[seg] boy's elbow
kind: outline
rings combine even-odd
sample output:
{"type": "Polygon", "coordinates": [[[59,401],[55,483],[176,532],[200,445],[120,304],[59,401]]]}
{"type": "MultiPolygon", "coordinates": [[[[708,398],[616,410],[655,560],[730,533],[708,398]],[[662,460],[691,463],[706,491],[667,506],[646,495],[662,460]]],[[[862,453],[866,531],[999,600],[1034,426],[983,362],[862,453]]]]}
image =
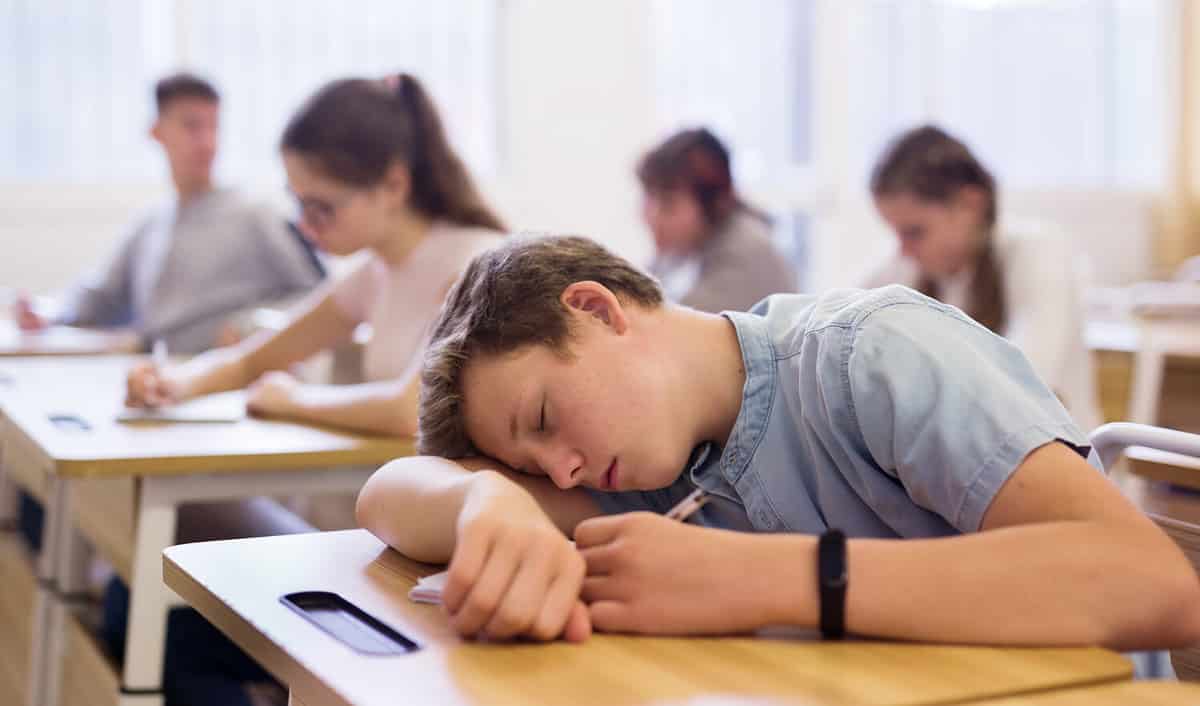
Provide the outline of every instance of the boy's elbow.
{"type": "MultiPolygon", "coordinates": [[[[1107,646],[1120,650],[1173,649],[1200,644],[1200,581],[1195,570],[1181,554],[1168,558],[1162,557],[1153,569],[1140,573],[1140,598],[1134,602],[1134,613],[1119,624],[1109,624],[1109,634],[1101,642],[1107,646]]],[[[1109,615],[1118,615],[1118,611],[1112,611],[1109,615]]]]}
{"type": "Polygon", "coordinates": [[[1182,648],[1200,643],[1200,580],[1195,571],[1188,562],[1182,561],[1183,566],[1161,579],[1158,587],[1157,622],[1159,626],[1160,646],[1166,648],[1182,648]]]}
{"type": "Polygon", "coordinates": [[[360,490],[357,496],[354,509],[355,519],[358,526],[378,535],[374,526],[374,521],[376,514],[376,508],[380,503],[378,496],[381,494],[381,485],[379,481],[380,475],[384,473],[390,464],[387,464],[379,469],[370,476],[360,490]]]}
{"type": "Polygon", "coordinates": [[[364,484],[358,493],[355,504],[355,518],[359,527],[366,529],[383,539],[383,529],[379,523],[388,515],[384,510],[389,503],[389,497],[396,493],[391,487],[395,485],[395,478],[404,473],[404,467],[412,462],[412,458],[401,458],[388,462],[373,473],[364,484]]]}

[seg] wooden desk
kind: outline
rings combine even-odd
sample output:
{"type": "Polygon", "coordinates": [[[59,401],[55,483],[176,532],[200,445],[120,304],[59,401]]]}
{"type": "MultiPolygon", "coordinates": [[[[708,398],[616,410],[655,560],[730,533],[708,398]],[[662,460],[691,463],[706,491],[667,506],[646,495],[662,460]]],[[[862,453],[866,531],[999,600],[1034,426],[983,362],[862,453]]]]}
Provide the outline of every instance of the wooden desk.
{"type": "Polygon", "coordinates": [[[43,549],[37,565],[40,585],[31,671],[30,703],[57,704],[60,661],[49,656],[60,654],[68,617],[62,597],[80,592],[87,547],[100,551],[129,582],[131,592],[128,635],[122,684],[129,692],[120,697],[121,703],[158,704],[166,613],[174,599],[162,585],[159,554],[174,541],[179,504],[269,495],[308,495],[355,492],[372,470],[390,459],[412,453],[410,440],[367,437],[286,422],[249,419],[233,424],[120,424],[115,419],[124,395],[125,373],[134,358],[110,356],[48,359],[0,359],[0,374],[13,382],[0,389],[1,438],[6,466],[16,483],[43,501],[46,509],[43,549]]]}
{"type": "Polygon", "coordinates": [[[125,354],[136,352],[141,346],[141,339],[136,333],[126,330],[103,330],[61,326],[53,326],[39,332],[23,332],[9,319],[0,319],[0,357],[17,356],[47,356],[125,354]]]}
{"type": "Polygon", "coordinates": [[[706,695],[764,698],[808,704],[922,704],[950,702],[1129,679],[1132,667],[1122,656],[1100,649],[995,649],[866,642],[823,643],[799,639],[698,639],[595,636],[584,645],[482,644],[462,641],[452,633],[439,607],[410,603],[406,594],[418,577],[438,569],[403,558],[363,530],[189,544],[167,548],[162,564],[165,583],[291,688],[294,701],[310,706],[395,704],[400,697],[413,704],[600,704],[625,706],[680,701],[706,695]],[[354,652],[281,603],[284,594],[314,590],[335,592],[422,646],[417,652],[396,656],[367,656],[354,652]],[[256,580],[244,580],[250,570],[256,580]]]}
{"type": "Polygon", "coordinates": [[[1171,409],[1159,420],[1160,402],[1165,396],[1168,406],[1172,405],[1172,392],[1191,406],[1200,367],[1200,320],[1184,318],[1154,318],[1129,316],[1121,319],[1088,321],[1086,329],[1087,346],[1096,358],[1099,377],[1099,390],[1106,421],[1131,421],[1150,424],[1159,423],[1192,430],[1192,414],[1177,414],[1171,409]],[[1168,362],[1183,384],[1183,389],[1164,392],[1163,385],[1168,373],[1168,362]],[[1112,401],[1125,399],[1124,379],[1128,375],[1127,406],[1114,406],[1112,401]]]}
{"type": "Polygon", "coordinates": [[[1057,690],[1042,693],[975,702],[970,706],[1197,706],[1200,702],[1200,685],[1191,683],[1168,681],[1129,681],[1084,688],[1057,690]]]}

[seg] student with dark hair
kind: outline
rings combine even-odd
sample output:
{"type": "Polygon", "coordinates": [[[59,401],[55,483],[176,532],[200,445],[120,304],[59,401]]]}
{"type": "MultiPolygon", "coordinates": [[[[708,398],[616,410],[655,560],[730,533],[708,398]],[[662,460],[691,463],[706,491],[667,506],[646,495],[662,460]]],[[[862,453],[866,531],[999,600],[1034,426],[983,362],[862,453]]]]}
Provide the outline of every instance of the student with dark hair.
{"type": "Polygon", "coordinates": [[[128,327],[140,334],[145,342],[164,340],[172,352],[197,353],[218,344],[237,314],[257,305],[276,304],[307,292],[322,279],[323,273],[302,241],[289,232],[284,217],[264,205],[252,202],[236,190],[214,186],[212,171],[217,150],[220,98],[211,84],[195,76],[181,72],[158,81],[154,93],[158,113],[150,133],[166,155],[176,196],[138,221],[103,266],[64,295],[53,312],[37,312],[27,297],[18,297],[13,317],[24,330],[37,330],[56,324],[96,327],[128,327]]]}
{"type": "Polygon", "coordinates": [[[414,560],[450,564],[441,604],[454,629],[465,637],[585,640],[592,630],[667,635],[748,634],[772,625],[819,630],[830,640],[852,635],[923,642],[990,645],[1102,645],[1121,650],[1187,646],[1200,640],[1200,583],[1181,549],[1082,456],[1087,439],[1016,348],[953,308],[901,286],[767,297],[750,312],[708,314],[665,302],[655,280],[585,238],[511,239],[478,257],[451,292],[433,330],[422,374],[419,451],[430,456],[393,460],[368,480],[358,499],[358,520],[378,537],[414,560]],[[684,523],[663,515],[700,489],[710,500],[684,523]]]}
{"type": "Polygon", "coordinates": [[[290,188],[302,212],[301,229],[320,249],[339,256],[366,250],[371,256],[346,278],[328,284],[297,308],[289,325],[277,332],[265,332],[231,347],[213,350],[184,364],[159,369],[150,361],[135,367],[128,376],[128,402],[137,405],[159,405],[215,392],[251,386],[248,406],[255,413],[305,420],[368,432],[402,436],[416,433],[417,374],[428,326],[436,315],[447,291],[474,255],[500,242],[503,225],[481,197],[466,167],[450,145],[434,105],[417,79],[405,73],[382,81],[355,79],[334,81],[316,92],[291,119],[280,142],[290,188]],[[364,384],[337,386],[302,384],[285,372],[290,366],[350,338],[361,323],[370,323],[373,332],[364,352],[364,384]]]}
{"type": "Polygon", "coordinates": [[[733,183],[730,153],[713,133],[702,128],[680,131],[647,153],[636,168],[644,193],[643,216],[655,239],[656,256],[649,270],[661,280],[668,298],[690,307],[714,313],[724,310],[745,310],[769,294],[796,290],[796,271],[772,241],[770,218],[741,199],[733,183]]]}
{"type": "Polygon", "coordinates": [[[999,189],[992,175],[961,141],[935,126],[926,125],[903,133],[888,146],[872,172],[870,187],[879,213],[897,235],[899,251],[879,266],[863,283],[870,288],[898,282],[960,309],[986,327],[1010,340],[1027,356],[1040,376],[1056,393],[1082,428],[1089,431],[1101,423],[1095,397],[1093,369],[1083,336],[1083,309],[1075,255],[1065,237],[1044,225],[1000,223],[998,217],[999,189]]]}
{"type": "MultiPolygon", "coordinates": [[[[290,189],[300,205],[302,234],[323,251],[340,256],[367,250],[369,255],[358,269],[316,291],[296,308],[289,324],[279,331],[260,333],[232,346],[212,350],[184,363],[159,369],[152,361],[137,365],[127,376],[127,402],[137,405],[167,404],[198,395],[250,386],[248,405],[252,412],[326,424],[366,432],[402,436],[416,433],[418,372],[429,328],[451,286],[475,255],[501,242],[502,223],[482,199],[470,175],[448,141],[434,105],[416,77],[404,74],[381,80],[348,79],[328,83],[299,108],[285,128],[280,147],[290,189]],[[364,354],[364,383],[338,386],[299,383],[285,371],[288,367],[350,338],[361,323],[373,329],[364,354]]],[[[242,703],[256,689],[263,690],[261,670],[240,658],[202,625],[180,621],[168,635],[168,665],[167,694],[172,699],[186,686],[206,689],[209,703],[242,703]]],[[[268,498],[221,503],[181,511],[179,541],[288,533],[312,529],[268,498]]],[[[109,589],[114,639],[119,639],[120,612],[126,600],[121,585],[109,589]]]]}

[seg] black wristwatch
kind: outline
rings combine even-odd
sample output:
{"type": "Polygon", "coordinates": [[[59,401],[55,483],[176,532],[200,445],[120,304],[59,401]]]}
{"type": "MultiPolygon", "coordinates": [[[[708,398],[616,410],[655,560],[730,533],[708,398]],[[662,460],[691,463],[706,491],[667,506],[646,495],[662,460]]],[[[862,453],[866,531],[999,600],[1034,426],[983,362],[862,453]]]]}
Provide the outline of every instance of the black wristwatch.
{"type": "Polygon", "coordinates": [[[846,538],[843,532],[837,529],[829,529],[820,536],[818,547],[818,581],[820,616],[820,631],[825,639],[835,640],[843,638],[845,633],[845,599],[847,584],[846,538]]]}

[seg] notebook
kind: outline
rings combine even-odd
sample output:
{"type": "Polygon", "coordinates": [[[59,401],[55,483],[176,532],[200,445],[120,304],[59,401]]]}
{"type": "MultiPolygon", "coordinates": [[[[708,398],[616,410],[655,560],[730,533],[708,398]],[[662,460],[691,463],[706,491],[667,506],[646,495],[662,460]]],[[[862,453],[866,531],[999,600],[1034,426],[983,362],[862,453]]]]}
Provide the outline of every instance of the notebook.
{"type": "Polygon", "coordinates": [[[420,578],[418,582],[409,592],[409,597],[411,601],[419,603],[440,604],[448,573],[444,571],[439,573],[420,578]]]}
{"type": "Polygon", "coordinates": [[[177,404],[153,408],[139,408],[125,407],[118,414],[117,421],[124,423],[152,422],[201,423],[236,423],[246,417],[244,392],[234,391],[200,397],[177,404]]]}

